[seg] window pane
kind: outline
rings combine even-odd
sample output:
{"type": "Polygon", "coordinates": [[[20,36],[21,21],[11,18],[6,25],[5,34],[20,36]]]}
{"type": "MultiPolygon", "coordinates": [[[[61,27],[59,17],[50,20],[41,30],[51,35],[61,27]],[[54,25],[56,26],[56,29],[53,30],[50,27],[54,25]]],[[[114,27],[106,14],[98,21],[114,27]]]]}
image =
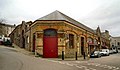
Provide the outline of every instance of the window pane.
{"type": "Polygon", "coordinates": [[[74,48],[74,35],[73,34],[69,34],[69,46],[70,48],[74,48]]]}
{"type": "Polygon", "coordinates": [[[45,30],[44,31],[44,36],[56,36],[57,34],[56,30],[52,29],[47,29],[45,30]]]}

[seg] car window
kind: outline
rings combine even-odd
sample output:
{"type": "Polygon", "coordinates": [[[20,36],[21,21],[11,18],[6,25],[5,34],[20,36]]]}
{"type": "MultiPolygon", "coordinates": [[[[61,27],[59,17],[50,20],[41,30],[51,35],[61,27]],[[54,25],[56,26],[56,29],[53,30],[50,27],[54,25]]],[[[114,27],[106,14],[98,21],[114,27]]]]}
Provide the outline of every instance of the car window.
{"type": "Polygon", "coordinates": [[[94,53],[99,53],[99,51],[95,51],[94,53]]]}

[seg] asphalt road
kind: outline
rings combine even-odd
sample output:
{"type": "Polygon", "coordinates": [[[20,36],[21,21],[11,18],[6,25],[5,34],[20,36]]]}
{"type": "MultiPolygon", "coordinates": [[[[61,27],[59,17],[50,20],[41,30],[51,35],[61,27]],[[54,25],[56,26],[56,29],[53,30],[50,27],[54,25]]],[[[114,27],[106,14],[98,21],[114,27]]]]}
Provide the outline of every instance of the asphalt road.
{"type": "Polygon", "coordinates": [[[71,67],[67,65],[61,64],[60,65],[59,61],[56,61],[42,58],[38,58],[26,55],[23,54],[19,52],[15,49],[13,48],[14,49],[11,48],[0,46],[0,70],[79,70],[79,69],[75,67],[71,67]]]}
{"type": "Polygon", "coordinates": [[[62,61],[51,59],[47,59],[38,57],[34,57],[32,56],[26,55],[13,48],[11,48],[0,46],[0,70],[120,70],[120,53],[118,54],[113,54],[109,56],[105,56],[100,58],[93,58],[89,60],[85,61],[62,61]]]}

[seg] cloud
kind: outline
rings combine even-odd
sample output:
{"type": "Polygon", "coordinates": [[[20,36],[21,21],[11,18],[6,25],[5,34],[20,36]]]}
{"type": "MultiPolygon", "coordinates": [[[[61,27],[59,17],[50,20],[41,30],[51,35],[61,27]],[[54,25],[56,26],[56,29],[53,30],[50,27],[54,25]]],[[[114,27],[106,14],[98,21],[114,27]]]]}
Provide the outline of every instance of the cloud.
{"type": "Polygon", "coordinates": [[[119,22],[120,16],[120,0],[88,0],[0,0],[0,18],[2,17],[6,19],[8,23],[13,23],[20,24],[22,20],[28,21],[32,20],[33,21],[52,12],[56,10],[58,10],[69,16],[74,19],[93,29],[96,29],[98,25],[100,26],[102,31],[106,30],[106,29],[110,31],[111,34],[116,36],[120,34],[119,32],[120,20],[119,22]]]}
{"type": "Polygon", "coordinates": [[[120,0],[113,0],[115,1],[110,0],[112,1],[109,3],[107,3],[100,7],[96,9],[92,12],[86,17],[83,19],[82,19],[84,23],[85,23],[92,28],[94,28],[94,29],[99,25],[100,26],[102,31],[107,30],[109,30],[111,34],[111,35],[115,36],[119,36],[120,34],[120,29],[119,31],[120,25],[120,3],[119,5],[120,1],[120,0]]]}

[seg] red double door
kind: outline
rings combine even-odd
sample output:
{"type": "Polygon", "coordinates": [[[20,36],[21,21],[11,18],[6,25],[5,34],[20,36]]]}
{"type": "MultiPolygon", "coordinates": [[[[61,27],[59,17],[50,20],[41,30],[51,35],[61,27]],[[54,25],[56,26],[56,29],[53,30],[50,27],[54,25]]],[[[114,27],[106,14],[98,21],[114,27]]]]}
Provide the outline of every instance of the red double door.
{"type": "Polygon", "coordinates": [[[46,33],[47,35],[44,35],[43,40],[43,57],[46,58],[57,58],[58,56],[58,38],[56,34],[53,34],[55,32],[52,32],[50,30],[46,31],[46,33]],[[53,35],[49,35],[52,33],[53,35]],[[48,32],[49,33],[47,33],[47,32],[48,32]],[[51,32],[51,33],[50,34],[50,32],[51,32]]]}

